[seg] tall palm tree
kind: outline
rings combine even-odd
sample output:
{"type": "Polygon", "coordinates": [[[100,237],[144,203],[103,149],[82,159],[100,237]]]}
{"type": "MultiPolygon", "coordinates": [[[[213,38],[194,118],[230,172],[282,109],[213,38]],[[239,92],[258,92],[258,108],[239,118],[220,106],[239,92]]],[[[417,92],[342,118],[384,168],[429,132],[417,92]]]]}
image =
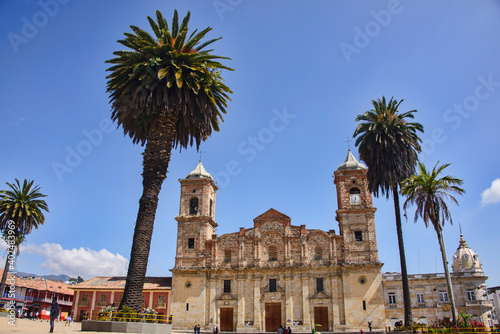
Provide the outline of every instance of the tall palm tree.
{"type": "Polygon", "coordinates": [[[414,219],[415,223],[420,216],[423,219],[426,226],[431,222],[437,234],[445,272],[448,294],[450,298],[450,303],[454,325],[456,325],[457,319],[457,314],[448,263],[443,235],[443,226],[448,219],[452,225],[452,218],[445,200],[448,199],[458,205],[458,201],[450,194],[464,194],[465,190],[459,187],[463,184],[463,181],[448,175],[440,177],[440,173],[451,164],[446,164],[438,167],[439,161],[434,167],[430,174],[423,163],[419,162],[418,167],[419,173],[411,176],[402,182],[401,193],[408,197],[404,204],[404,210],[411,204],[416,204],[416,209],[414,219]]]}
{"type": "Polygon", "coordinates": [[[25,236],[32,232],[33,228],[37,229],[39,226],[44,224],[45,218],[43,211],[49,212],[47,204],[42,198],[47,196],[40,192],[40,186],[33,186],[34,180],[29,181],[25,179],[22,186],[17,178],[14,184],[6,183],[10,189],[0,191],[0,229],[2,232],[2,237],[7,243],[9,247],[4,270],[0,284],[0,293],[3,295],[9,267],[13,267],[15,262],[15,258],[19,253],[19,246],[25,240],[25,236]]]}
{"type": "Polygon", "coordinates": [[[401,269],[405,317],[405,325],[409,327],[412,323],[412,316],[410,295],[406,265],[398,190],[399,183],[414,173],[418,154],[421,150],[420,144],[421,140],[418,136],[417,131],[423,132],[423,126],[415,122],[407,122],[407,119],[413,119],[416,109],[403,113],[399,113],[399,106],[403,100],[399,101],[392,99],[387,103],[385,97],[376,101],[372,100],[373,109],[357,116],[356,121],[360,122],[353,135],[356,139],[355,144],[358,148],[360,157],[368,167],[367,177],[369,182],[369,188],[374,196],[385,195],[387,199],[392,191],[394,202],[401,269]]]}
{"type": "Polygon", "coordinates": [[[147,267],[151,240],[159,193],[167,172],[172,148],[186,148],[195,142],[198,150],[201,142],[207,139],[213,131],[219,131],[219,123],[225,110],[231,91],[222,81],[221,70],[233,70],[221,64],[217,59],[230,59],[211,54],[211,50],[204,50],[207,46],[221,38],[213,39],[200,43],[211,28],[209,27],[199,32],[195,31],[188,36],[189,11],[179,26],[177,10],[175,11],[170,29],[161,12],[156,11],[156,22],[148,16],[148,20],[155,37],[135,26],[130,26],[134,33],[125,33],[126,39],[117,41],[131,50],[113,52],[116,57],[106,62],[114,65],[109,68],[107,87],[112,105],[112,120],[117,122],[134,142],[146,147],[143,154],[143,193],[140,200],[124,294],[120,305],[120,309],[125,305],[136,310],[141,309],[142,290],[147,267]]]}

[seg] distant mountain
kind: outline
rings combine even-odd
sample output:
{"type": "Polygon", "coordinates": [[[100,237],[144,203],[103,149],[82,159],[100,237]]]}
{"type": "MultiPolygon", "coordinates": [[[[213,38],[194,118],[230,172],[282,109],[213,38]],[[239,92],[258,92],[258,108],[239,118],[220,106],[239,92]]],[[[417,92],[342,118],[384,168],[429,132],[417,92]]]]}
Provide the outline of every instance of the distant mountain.
{"type": "Polygon", "coordinates": [[[68,280],[72,278],[70,276],[62,274],[60,275],[39,275],[30,273],[22,272],[18,272],[14,275],[21,278],[26,277],[41,277],[45,279],[56,281],[62,280],[61,281],[65,282],[70,281],[68,280]]]}

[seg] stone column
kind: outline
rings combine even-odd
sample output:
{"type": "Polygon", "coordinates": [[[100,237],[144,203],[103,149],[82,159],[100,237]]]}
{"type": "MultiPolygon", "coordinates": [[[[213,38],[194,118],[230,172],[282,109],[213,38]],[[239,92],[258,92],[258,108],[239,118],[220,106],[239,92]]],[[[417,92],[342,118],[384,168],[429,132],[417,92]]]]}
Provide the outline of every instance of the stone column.
{"type": "Polygon", "coordinates": [[[294,316],[293,312],[294,310],[293,295],[294,288],[293,290],[293,275],[286,275],[285,278],[285,318],[286,316],[285,322],[285,326],[289,326],[293,325],[294,316]],[[290,322],[287,321],[290,320],[290,322]]]}
{"type": "Polygon", "coordinates": [[[306,330],[309,330],[313,328],[313,324],[311,322],[311,313],[309,301],[309,276],[310,275],[306,274],[301,277],[302,291],[302,304],[303,325],[306,330]]]}
{"type": "Polygon", "coordinates": [[[245,294],[245,285],[246,277],[238,275],[237,280],[237,294],[238,302],[237,319],[236,330],[239,331],[244,331],[245,329],[245,305],[246,301],[245,294]]]}
{"type": "Polygon", "coordinates": [[[262,319],[261,300],[261,285],[262,277],[258,276],[257,276],[253,278],[254,300],[254,329],[259,332],[261,332],[264,330],[263,325],[262,319]]]}
{"type": "Polygon", "coordinates": [[[210,278],[206,281],[208,281],[208,285],[209,285],[207,293],[208,294],[207,299],[209,302],[209,312],[208,317],[211,328],[214,324],[218,323],[216,305],[216,289],[217,279],[211,278],[210,278]]]}

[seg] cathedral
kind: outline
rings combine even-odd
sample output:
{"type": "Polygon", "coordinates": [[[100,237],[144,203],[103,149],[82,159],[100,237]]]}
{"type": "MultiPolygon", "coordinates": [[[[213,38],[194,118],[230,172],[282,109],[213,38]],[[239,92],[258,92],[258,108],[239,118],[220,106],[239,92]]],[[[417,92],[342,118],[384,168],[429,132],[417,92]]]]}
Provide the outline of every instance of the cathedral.
{"type": "Polygon", "coordinates": [[[356,160],[350,150],[345,160],[334,173],[334,182],[337,193],[336,219],[339,225],[339,233],[308,228],[304,225],[293,225],[290,216],[271,208],[254,219],[253,226],[241,227],[238,232],[216,235],[215,207],[217,187],[213,179],[200,162],[197,166],[185,179],[181,179],[180,209],[177,217],[178,231],[175,266],[172,270],[172,293],[171,307],[173,318],[173,329],[192,329],[196,323],[209,330],[216,323],[222,331],[255,332],[274,332],[282,325],[290,328],[295,332],[310,332],[313,327],[318,331],[357,331],[361,328],[366,328],[369,321],[374,330],[385,329],[386,319],[383,284],[382,265],[378,257],[372,197],[368,189],[367,168],[356,160]]]}

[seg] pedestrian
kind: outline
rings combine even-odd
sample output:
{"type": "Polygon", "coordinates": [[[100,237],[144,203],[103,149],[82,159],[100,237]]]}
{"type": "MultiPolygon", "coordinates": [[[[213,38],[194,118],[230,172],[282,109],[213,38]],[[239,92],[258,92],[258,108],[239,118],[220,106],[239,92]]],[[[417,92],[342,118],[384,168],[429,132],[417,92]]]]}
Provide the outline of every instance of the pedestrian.
{"type": "Polygon", "coordinates": [[[292,334],[292,331],[289,325],[288,327],[288,334],[292,334]]]}
{"type": "Polygon", "coordinates": [[[219,333],[219,329],[217,325],[218,324],[214,324],[213,330],[213,334],[218,334],[219,333]]]}
{"type": "Polygon", "coordinates": [[[288,334],[288,330],[285,325],[283,332],[284,330],[284,334],[288,334]]]}
{"type": "Polygon", "coordinates": [[[280,326],[277,331],[277,334],[284,334],[283,326],[280,326]]]}
{"type": "Polygon", "coordinates": [[[54,297],[53,298],[50,310],[50,331],[48,332],[52,333],[54,328],[54,322],[57,317],[58,310],[58,306],[57,299],[58,298],[54,297]]]}
{"type": "Polygon", "coordinates": [[[372,323],[373,322],[369,321],[368,322],[369,331],[372,332],[372,323]]]}

